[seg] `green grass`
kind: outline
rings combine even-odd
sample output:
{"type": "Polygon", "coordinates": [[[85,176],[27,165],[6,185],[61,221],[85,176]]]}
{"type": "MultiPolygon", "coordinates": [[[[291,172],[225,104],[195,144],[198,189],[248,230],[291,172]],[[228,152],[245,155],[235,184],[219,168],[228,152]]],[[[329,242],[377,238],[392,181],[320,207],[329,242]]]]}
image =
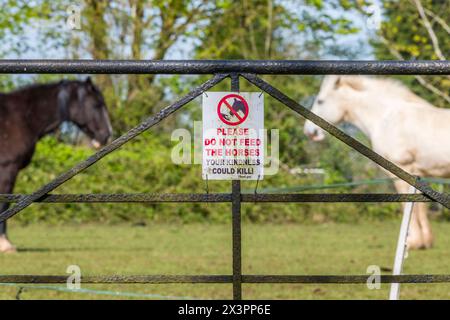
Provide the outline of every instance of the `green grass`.
{"type": "MultiPolygon", "coordinates": [[[[16,254],[0,255],[0,274],[64,274],[68,265],[79,265],[84,275],[135,274],[231,274],[231,227],[226,224],[197,224],[177,225],[159,224],[143,227],[125,225],[103,226],[98,224],[53,226],[36,224],[23,227],[12,225],[11,236],[22,251],[16,254]]],[[[385,268],[392,267],[399,224],[398,221],[350,224],[300,225],[296,224],[276,225],[243,224],[243,273],[250,274],[365,274],[368,265],[378,265],[385,268]]],[[[265,284],[246,284],[243,289],[243,297],[249,299],[385,299],[388,295],[389,285],[382,285],[381,290],[369,290],[365,285],[265,284]]],[[[166,285],[87,285],[81,285],[84,289],[107,290],[200,298],[231,298],[232,288],[230,284],[166,285]]],[[[405,273],[432,274],[450,273],[450,257],[448,250],[450,243],[450,223],[436,222],[432,225],[436,233],[437,243],[432,250],[410,252],[405,267],[405,273]]],[[[401,297],[405,299],[450,299],[450,284],[418,284],[414,285],[402,285],[401,297]]],[[[23,299],[98,299],[121,298],[113,296],[41,290],[24,290],[19,297],[23,299]]],[[[14,299],[19,288],[15,287],[0,286],[0,299],[14,299]]]]}

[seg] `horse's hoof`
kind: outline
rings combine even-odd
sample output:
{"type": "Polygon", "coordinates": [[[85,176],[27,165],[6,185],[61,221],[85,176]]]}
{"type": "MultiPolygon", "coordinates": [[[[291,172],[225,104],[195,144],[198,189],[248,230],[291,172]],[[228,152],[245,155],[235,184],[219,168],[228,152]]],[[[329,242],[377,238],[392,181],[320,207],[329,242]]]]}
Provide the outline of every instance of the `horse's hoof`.
{"type": "Polygon", "coordinates": [[[409,250],[418,250],[423,249],[423,246],[422,245],[414,244],[413,245],[409,244],[407,246],[408,251],[409,250]]]}
{"type": "Polygon", "coordinates": [[[425,244],[421,241],[407,241],[407,249],[410,250],[418,250],[423,249],[425,248],[425,244]]]}
{"type": "Polygon", "coordinates": [[[423,249],[431,249],[433,247],[433,243],[428,243],[430,244],[424,244],[423,249]]]}
{"type": "Polygon", "coordinates": [[[425,249],[429,249],[433,247],[434,241],[434,239],[432,235],[425,235],[424,238],[424,247],[425,249]]]}
{"type": "Polygon", "coordinates": [[[11,246],[11,247],[2,251],[0,251],[0,253],[9,254],[17,253],[17,250],[15,246],[11,246]]]}
{"type": "Polygon", "coordinates": [[[0,253],[13,253],[17,252],[17,250],[15,246],[11,244],[11,242],[5,237],[7,236],[0,236],[0,253]]]}

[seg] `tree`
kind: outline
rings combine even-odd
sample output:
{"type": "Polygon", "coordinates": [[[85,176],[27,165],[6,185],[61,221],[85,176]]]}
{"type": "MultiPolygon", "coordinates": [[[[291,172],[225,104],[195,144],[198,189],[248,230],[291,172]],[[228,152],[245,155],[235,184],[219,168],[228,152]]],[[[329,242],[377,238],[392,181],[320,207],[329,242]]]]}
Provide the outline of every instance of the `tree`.
{"type": "MultiPolygon", "coordinates": [[[[450,20],[450,2],[438,0],[409,0],[405,1],[384,1],[383,6],[385,20],[381,23],[381,28],[373,41],[376,57],[380,59],[419,60],[443,60],[448,59],[450,44],[448,40],[450,33],[450,28],[448,24],[450,20]]],[[[412,78],[401,77],[414,91],[439,107],[450,107],[450,76],[416,76],[412,78]]]]}

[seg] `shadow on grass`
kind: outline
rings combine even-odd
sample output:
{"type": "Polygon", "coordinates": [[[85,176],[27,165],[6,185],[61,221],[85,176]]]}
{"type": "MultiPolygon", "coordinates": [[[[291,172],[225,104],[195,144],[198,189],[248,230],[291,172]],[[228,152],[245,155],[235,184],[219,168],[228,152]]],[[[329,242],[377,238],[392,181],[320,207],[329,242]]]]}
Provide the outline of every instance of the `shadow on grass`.
{"type": "MultiPolygon", "coordinates": [[[[94,252],[102,252],[100,251],[110,252],[112,248],[110,247],[89,247],[81,248],[83,247],[69,248],[59,248],[37,247],[20,247],[22,248],[17,248],[17,252],[21,253],[25,253],[42,252],[42,253],[49,252],[89,252],[89,251],[94,252]]],[[[143,247],[139,247],[129,248],[123,247],[125,248],[114,248],[115,251],[122,252],[129,251],[127,252],[133,251],[131,252],[138,251],[143,251],[147,252],[154,251],[154,248],[143,247]]]]}

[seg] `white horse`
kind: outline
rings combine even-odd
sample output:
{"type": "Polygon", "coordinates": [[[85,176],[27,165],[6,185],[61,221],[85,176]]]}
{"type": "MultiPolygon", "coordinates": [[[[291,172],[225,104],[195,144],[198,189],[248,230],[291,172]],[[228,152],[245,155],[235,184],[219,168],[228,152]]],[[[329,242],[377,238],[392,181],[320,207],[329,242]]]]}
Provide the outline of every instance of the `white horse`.
{"type": "MultiPolygon", "coordinates": [[[[450,177],[450,110],[435,107],[412,92],[399,82],[388,79],[380,79],[363,76],[326,76],[311,111],[333,124],[348,122],[354,124],[370,139],[373,150],[411,174],[420,176],[441,177],[450,177]]],[[[415,203],[408,238],[408,247],[412,249],[427,248],[431,247],[433,243],[433,236],[427,214],[427,208],[425,203],[415,203]]],[[[314,141],[319,141],[325,138],[324,131],[310,121],[305,121],[304,132],[314,141]]],[[[407,193],[409,188],[408,183],[396,179],[395,186],[398,193],[407,193]]]]}

